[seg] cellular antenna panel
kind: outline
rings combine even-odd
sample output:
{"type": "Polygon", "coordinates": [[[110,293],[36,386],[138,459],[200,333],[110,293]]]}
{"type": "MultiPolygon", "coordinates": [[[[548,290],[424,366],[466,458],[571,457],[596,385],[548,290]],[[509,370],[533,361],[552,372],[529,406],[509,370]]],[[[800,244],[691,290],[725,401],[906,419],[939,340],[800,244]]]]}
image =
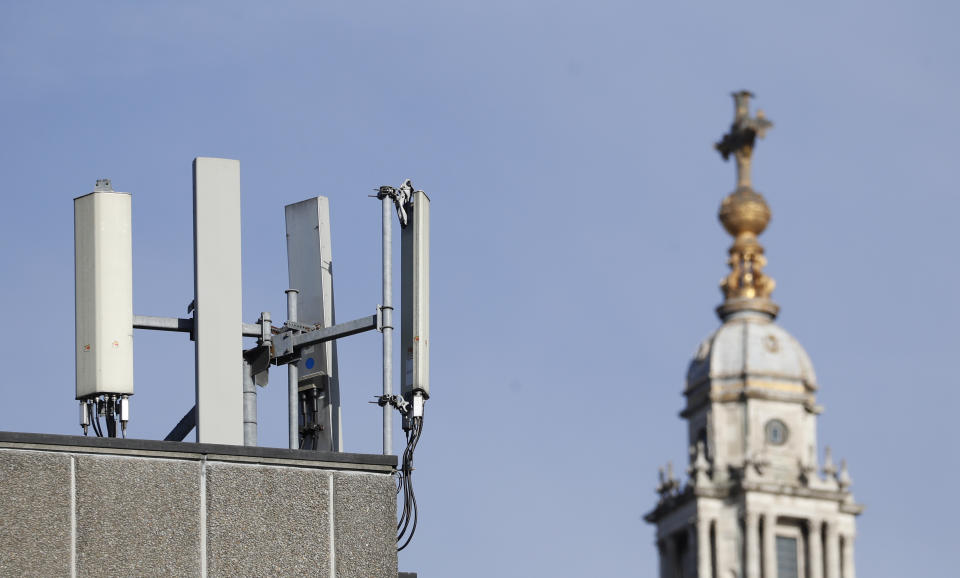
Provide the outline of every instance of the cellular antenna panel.
{"type": "MultiPolygon", "coordinates": [[[[300,323],[329,327],[335,324],[329,200],[321,195],[285,207],[289,287],[297,290],[297,319],[300,323]]],[[[322,392],[322,406],[319,410],[324,428],[321,434],[325,448],[314,448],[341,451],[340,406],[336,341],[329,341],[304,348],[298,364],[298,390],[315,387],[322,392]]]]}
{"type": "Polygon", "coordinates": [[[240,166],[237,160],[199,157],[194,160],[194,232],[196,372],[197,442],[241,445],[243,441],[243,423],[242,392],[243,366],[238,357],[243,345],[242,332],[240,166]]]}
{"type": "Polygon", "coordinates": [[[422,191],[415,191],[406,207],[408,223],[403,229],[401,235],[402,268],[401,275],[401,338],[403,366],[402,391],[405,396],[421,392],[424,398],[429,398],[430,392],[429,376],[430,318],[429,310],[430,294],[430,261],[429,257],[430,237],[430,198],[422,191]]]}
{"type": "MultiPolygon", "coordinates": [[[[76,397],[82,399],[101,394],[133,395],[133,326],[131,196],[127,193],[100,190],[74,199],[75,221],[76,397]]],[[[109,181],[104,181],[104,186],[98,188],[109,189],[109,181]]]]}

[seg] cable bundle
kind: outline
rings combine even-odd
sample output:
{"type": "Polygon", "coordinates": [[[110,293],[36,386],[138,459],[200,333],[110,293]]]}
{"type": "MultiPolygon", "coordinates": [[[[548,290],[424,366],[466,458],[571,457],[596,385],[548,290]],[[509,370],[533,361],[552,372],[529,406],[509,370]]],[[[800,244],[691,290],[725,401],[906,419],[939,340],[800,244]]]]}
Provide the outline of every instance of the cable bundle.
{"type": "Polygon", "coordinates": [[[93,430],[97,437],[103,437],[102,429],[99,418],[99,413],[96,407],[96,403],[87,403],[87,409],[89,417],[90,422],[93,430]]]}
{"type": "Polygon", "coordinates": [[[413,469],[412,464],[414,453],[422,431],[423,417],[410,417],[410,429],[406,431],[407,444],[403,454],[401,468],[398,474],[398,485],[397,492],[399,497],[402,492],[402,508],[397,527],[398,532],[397,541],[399,545],[402,540],[402,545],[398,546],[398,551],[403,550],[410,542],[416,530],[418,514],[416,501],[411,478],[413,469]]]}
{"type": "MultiPolygon", "coordinates": [[[[106,437],[117,438],[117,416],[120,411],[117,406],[119,402],[115,400],[94,399],[83,402],[88,418],[89,423],[97,437],[106,437]],[[106,436],[104,433],[100,419],[102,411],[105,417],[106,427],[106,436]]],[[[122,421],[122,434],[125,439],[125,432],[126,424],[122,421]]],[[[84,435],[86,435],[86,429],[84,429],[84,435]]]]}

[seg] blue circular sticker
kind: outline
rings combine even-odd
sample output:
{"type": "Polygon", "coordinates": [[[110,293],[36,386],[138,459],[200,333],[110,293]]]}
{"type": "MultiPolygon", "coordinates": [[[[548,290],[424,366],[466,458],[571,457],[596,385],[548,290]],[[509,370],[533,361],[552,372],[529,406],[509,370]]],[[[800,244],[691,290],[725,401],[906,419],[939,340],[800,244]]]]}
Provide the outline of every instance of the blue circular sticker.
{"type": "Polygon", "coordinates": [[[305,365],[307,369],[311,369],[313,368],[315,364],[315,360],[311,357],[312,358],[307,358],[305,365]]]}

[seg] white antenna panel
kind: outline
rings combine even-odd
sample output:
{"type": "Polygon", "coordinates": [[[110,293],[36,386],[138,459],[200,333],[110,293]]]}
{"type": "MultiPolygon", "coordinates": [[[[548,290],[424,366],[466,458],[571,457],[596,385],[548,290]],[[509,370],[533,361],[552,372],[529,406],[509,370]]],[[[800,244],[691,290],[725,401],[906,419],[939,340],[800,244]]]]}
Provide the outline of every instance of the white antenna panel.
{"type": "Polygon", "coordinates": [[[415,191],[406,207],[408,222],[401,232],[401,317],[401,337],[403,370],[402,391],[405,395],[421,392],[425,398],[429,398],[429,349],[430,345],[429,328],[430,317],[429,313],[430,293],[429,285],[430,265],[429,255],[430,237],[430,198],[422,191],[415,191]]]}
{"type": "Polygon", "coordinates": [[[197,442],[243,445],[243,402],[242,393],[243,371],[240,355],[243,346],[242,333],[240,164],[238,160],[199,157],[194,160],[194,229],[195,305],[197,432],[197,442]]]}
{"type": "MultiPolygon", "coordinates": [[[[318,196],[285,207],[289,287],[299,291],[297,313],[299,322],[311,325],[331,326],[335,324],[329,201],[326,197],[318,196]]],[[[298,388],[316,386],[327,393],[328,405],[325,411],[330,424],[332,449],[339,452],[341,445],[340,406],[336,341],[327,341],[304,351],[301,359],[296,362],[298,367],[298,388]]]]}
{"type": "Polygon", "coordinates": [[[104,191],[91,193],[74,199],[75,223],[76,374],[76,398],[81,399],[106,393],[133,395],[133,324],[131,198],[130,194],[104,191]]]}

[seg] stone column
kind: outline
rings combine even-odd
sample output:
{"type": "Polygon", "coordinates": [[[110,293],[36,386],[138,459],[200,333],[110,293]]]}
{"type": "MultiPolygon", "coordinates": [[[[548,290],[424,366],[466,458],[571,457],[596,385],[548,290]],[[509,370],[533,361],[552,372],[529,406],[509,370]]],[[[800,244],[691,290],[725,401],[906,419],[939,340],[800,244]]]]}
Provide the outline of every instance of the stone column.
{"type": "Polygon", "coordinates": [[[673,578],[678,575],[677,562],[678,564],[676,544],[675,540],[673,536],[669,536],[665,538],[666,548],[666,567],[665,578],[673,578]]]}
{"type": "Polygon", "coordinates": [[[712,578],[712,556],[710,540],[710,520],[702,517],[698,517],[696,530],[697,532],[697,574],[698,578],[712,578]]]}
{"type": "Polygon", "coordinates": [[[691,575],[695,570],[697,566],[698,543],[697,536],[697,523],[694,520],[687,528],[687,547],[682,559],[681,564],[682,575],[685,577],[691,575]]]}
{"type": "Polygon", "coordinates": [[[855,578],[854,549],[854,537],[851,535],[845,535],[844,548],[842,554],[843,578],[855,578]]]}
{"type": "Polygon", "coordinates": [[[809,553],[807,561],[808,569],[808,574],[810,578],[823,578],[823,568],[821,528],[821,521],[817,519],[808,519],[807,552],[809,553]]]}
{"type": "Polygon", "coordinates": [[[745,562],[746,570],[746,578],[760,578],[760,562],[759,539],[758,514],[753,512],[747,512],[745,528],[746,558],[745,562]]]}
{"type": "Polygon", "coordinates": [[[767,513],[764,518],[763,546],[763,559],[764,563],[763,568],[763,578],[776,578],[777,574],[775,537],[776,521],[776,515],[772,513],[767,513]]]}
{"type": "Polygon", "coordinates": [[[832,522],[827,524],[826,535],[826,550],[825,554],[826,562],[826,574],[825,578],[840,578],[839,541],[839,536],[836,523],[832,522]]]}
{"type": "Polygon", "coordinates": [[[669,568],[668,555],[666,545],[667,539],[661,538],[657,540],[657,545],[659,556],[659,578],[670,578],[668,574],[668,566],[669,568]]]}

